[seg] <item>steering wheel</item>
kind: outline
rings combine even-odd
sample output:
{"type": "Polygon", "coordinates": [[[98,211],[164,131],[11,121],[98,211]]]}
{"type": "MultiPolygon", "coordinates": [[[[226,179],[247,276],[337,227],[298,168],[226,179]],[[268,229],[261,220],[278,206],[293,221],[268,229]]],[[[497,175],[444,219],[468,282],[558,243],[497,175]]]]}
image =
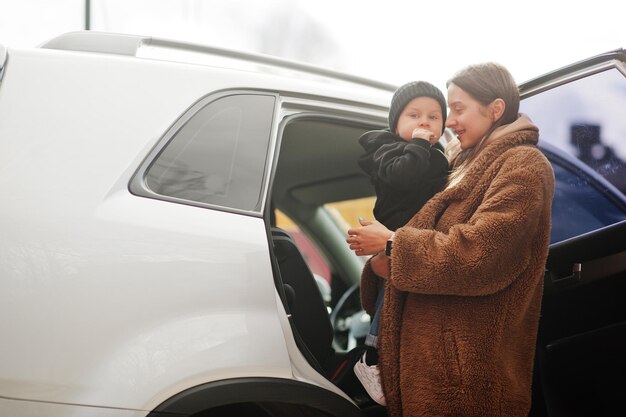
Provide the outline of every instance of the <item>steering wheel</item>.
{"type": "Polygon", "coordinates": [[[333,347],[338,351],[349,351],[361,343],[369,331],[370,323],[370,317],[362,308],[360,302],[360,287],[358,283],[347,289],[339,300],[331,313],[330,318],[334,330],[333,347]]]}

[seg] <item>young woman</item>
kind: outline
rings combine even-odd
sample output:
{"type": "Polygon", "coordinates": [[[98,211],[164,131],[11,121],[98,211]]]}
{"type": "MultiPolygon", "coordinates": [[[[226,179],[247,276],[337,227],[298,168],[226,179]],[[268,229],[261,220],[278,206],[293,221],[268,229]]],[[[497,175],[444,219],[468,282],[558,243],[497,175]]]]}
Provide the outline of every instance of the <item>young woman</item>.
{"type": "Polygon", "coordinates": [[[385,297],[378,339],[380,370],[389,416],[526,416],[530,408],[532,370],[550,228],[550,212],[554,181],[551,165],[537,148],[538,130],[527,117],[519,114],[519,91],[510,73],[499,64],[488,63],[466,67],[447,83],[449,115],[445,126],[457,133],[459,151],[451,157],[452,173],[447,187],[435,196],[404,226],[392,232],[378,222],[364,222],[362,227],[349,230],[347,242],[360,255],[373,255],[363,271],[361,292],[363,305],[371,315],[374,311],[376,287],[379,278],[385,279],[385,297]]]}

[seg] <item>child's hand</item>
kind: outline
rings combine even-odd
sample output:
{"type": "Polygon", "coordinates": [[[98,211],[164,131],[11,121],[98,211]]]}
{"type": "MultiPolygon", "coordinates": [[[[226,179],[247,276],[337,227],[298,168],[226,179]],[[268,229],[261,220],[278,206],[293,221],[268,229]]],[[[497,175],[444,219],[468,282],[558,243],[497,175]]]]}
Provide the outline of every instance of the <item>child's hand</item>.
{"type": "Polygon", "coordinates": [[[428,140],[431,144],[431,145],[436,143],[438,141],[439,137],[432,132],[426,129],[420,128],[416,128],[412,133],[412,138],[414,139],[418,138],[428,140]]]}

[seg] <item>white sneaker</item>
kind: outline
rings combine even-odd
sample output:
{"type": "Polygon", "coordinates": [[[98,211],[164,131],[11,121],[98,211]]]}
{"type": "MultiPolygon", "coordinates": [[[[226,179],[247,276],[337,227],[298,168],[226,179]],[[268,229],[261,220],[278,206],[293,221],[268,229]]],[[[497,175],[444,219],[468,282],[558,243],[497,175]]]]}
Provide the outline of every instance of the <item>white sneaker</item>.
{"type": "Polygon", "coordinates": [[[375,402],[385,407],[386,402],[382,388],[380,372],[378,365],[367,365],[366,360],[366,351],[353,368],[356,376],[361,383],[368,394],[375,402]]]}

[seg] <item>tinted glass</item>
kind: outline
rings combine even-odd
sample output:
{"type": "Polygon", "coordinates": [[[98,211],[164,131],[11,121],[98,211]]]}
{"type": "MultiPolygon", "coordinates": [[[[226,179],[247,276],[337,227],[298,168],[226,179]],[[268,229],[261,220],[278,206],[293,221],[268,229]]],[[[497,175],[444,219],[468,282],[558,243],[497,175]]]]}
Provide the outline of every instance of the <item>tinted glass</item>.
{"type": "Polygon", "coordinates": [[[259,205],[271,129],[275,98],[271,96],[261,95],[235,95],[221,98],[209,103],[192,116],[178,131],[150,167],[146,176],[146,184],[153,192],[163,195],[191,201],[245,210],[257,210],[259,205]]]}
{"type": "Polygon", "coordinates": [[[546,152],[553,165],[556,177],[552,221],[552,242],[558,242],[626,219],[626,214],[623,203],[626,193],[626,120],[623,116],[623,111],[626,107],[626,78],[614,68],[549,90],[523,100],[521,104],[521,111],[529,116],[540,128],[540,146],[550,147],[550,152],[546,152]],[[559,154],[562,158],[555,157],[552,152],[559,154]],[[572,162],[565,162],[571,156],[572,162]]]}
{"type": "Polygon", "coordinates": [[[577,158],[597,172],[626,194],[626,119],[623,114],[626,107],[626,79],[619,71],[612,69],[558,87],[523,100],[520,110],[528,115],[540,128],[540,141],[546,141],[568,154],[577,158]]]}
{"type": "Polygon", "coordinates": [[[567,169],[559,164],[553,162],[555,177],[555,192],[552,207],[553,214],[552,219],[551,244],[589,232],[626,219],[626,215],[607,195],[596,188],[593,181],[587,178],[579,170],[578,172],[567,169]]]}

